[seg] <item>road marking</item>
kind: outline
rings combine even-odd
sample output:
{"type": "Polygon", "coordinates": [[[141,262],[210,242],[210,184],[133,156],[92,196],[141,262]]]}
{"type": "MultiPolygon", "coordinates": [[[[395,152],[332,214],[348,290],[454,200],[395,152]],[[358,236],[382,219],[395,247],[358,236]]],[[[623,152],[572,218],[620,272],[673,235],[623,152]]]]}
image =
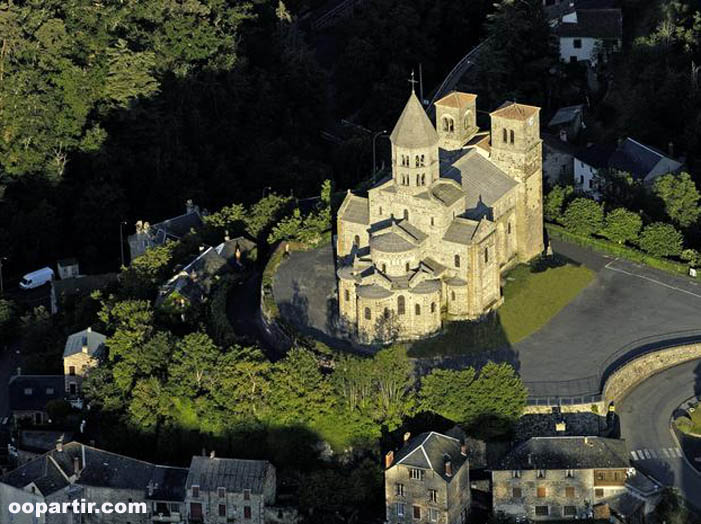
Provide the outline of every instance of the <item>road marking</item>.
{"type": "Polygon", "coordinates": [[[611,266],[611,264],[617,260],[617,259],[604,266],[607,269],[624,274],[646,280],[650,282],[655,283],[673,290],[688,294],[696,297],[701,299],[701,294],[694,293],[685,289],[676,287],[671,285],[646,276],[633,273],[617,268],[611,266]]]}
{"type": "Polygon", "coordinates": [[[636,451],[631,451],[631,454],[633,458],[633,460],[637,461],[638,459],[639,461],[636,451]]]}
{"type": "Polygon", "coordinates": [[[648,449],[644,449],[643,452],[646,458],[649,459],[651,458],[651,455],[648,449]]]}
{"type": "Polygon", "coordinates": [[[654,459],[658,458],[657,452],[654,449],[650,451],[651,454],[654,459]]]}
{"type": "Polygon", "coordinates": [[[671,457],[671,452],[670,454],[669,448],[665,448],[662,450],[664,454],[667,458],[671,457]]]}
{"type": "Polygon", "coordinates": [[[674,453],[675,453],[677,457],[681,458],[682,457],[682,453],[680,448],[674,448],[674,453]]]}

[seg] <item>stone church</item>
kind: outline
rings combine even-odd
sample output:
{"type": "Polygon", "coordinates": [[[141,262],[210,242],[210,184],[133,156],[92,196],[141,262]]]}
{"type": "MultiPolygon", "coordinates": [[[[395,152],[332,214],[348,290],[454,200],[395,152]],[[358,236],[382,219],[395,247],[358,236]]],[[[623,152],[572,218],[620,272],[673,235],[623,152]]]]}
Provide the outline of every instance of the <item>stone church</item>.
{"type": "Polygon", "coordinates": [[[416,339],[438,331],[444,318],[450,320],[477,318],[502,304],[501,274],[517,263],[533,258],[543,251],[542,192],[542,149],[539,128],[539,108],[508,101],[491,113],[491,131],[480,131],[476,123],[476,95],[455,91],[436,102],[436,127],[432,123],[413,91],[391,135],[392,176],[373,185],[366,197],[348,193],[337,215],[337,267],[339,315],[345,329],[361,342],[396,339],[416,339]]]}

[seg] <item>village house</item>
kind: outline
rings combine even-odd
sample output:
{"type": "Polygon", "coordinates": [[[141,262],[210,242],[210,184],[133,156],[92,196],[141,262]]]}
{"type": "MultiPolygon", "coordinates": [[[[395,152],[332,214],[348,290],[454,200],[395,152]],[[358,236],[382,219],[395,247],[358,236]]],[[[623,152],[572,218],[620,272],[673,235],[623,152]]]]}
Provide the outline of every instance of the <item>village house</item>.
{"type": "Polygon", "coordinates": [[[504,513],[514,517],[535,520],[592,518],[596,511],[599,516],[607,511],[603,506],[611,503],[627,492],[626,484],[628,477],[634,473],[634,469],[630,467],[626,443],[622,440],[589,436],[559,436],[555,437],[534,437],[518,445],[492,470],[493,502],[494,511],[504,513]]]}
{"type": "Polygon", "coordinates": [[[390,451],[385,457],[385,480],[386,520],[388,524],[398,524],[416,522],[425,522],[443,524],[461,524],[467,521],[471,500],[467,446],[456,438],[434,432],[426,432],[411,439],[409,434],[405,435],[404,446],[396,452],[390,451]]]}
{"type": "Polygon", "coordinates": [[[574,160],[575,156],[579,150],[577,147],[555,135],[549,133],[543,132],[541,136],[543,143],[543,175],[544,181],[551,186],[560,185],[572,185],[574,181],[574,160]]]}
{"type": "Polygon", "coordinates": [[[436,127],[432,124],[413,91],[390,137],[392,145],[392,176],[369,189],[367,197],[348,193],[339,210],[337,219],[338,293],[339,315],[345,330],[361,341],[419,338],[440,330],[443,316],[450,319],[476,319],[503,303],[500,290],[502,272],[541,253],[543,248],[542,203],[542,149],[539,128],[539,108],[508,101],[491,113],[491,132],[480,132],[476,124],[476,95],[454,92],[436,102],[436,127]]]}
{"type": "Polygon", "coordinates": [[[94,331],[89,327],[84,330],[73,334],[67,338],[63,354],[63,359],[65,383],[65,391],[72,400],[82,393],[82,382],[88,371],[99,363],[99,360],[105,352],[105,344],[106,336],[94,331]]]}
{"type": "Polygon", "coordinates": [[[193,204],[192,200],[188,200],[186,204],[186,209],[184,214],[166,220],[155,224],[150,224],[141,220],[136,223],[136,233],[128,237],[128,241],[130,252],[130,259],[133,260],[144,253],[150,248],[162,245],[168,240],[179,240],[191,231],[201,228],[203,224],[202,219],[202,214],[199,207],[193,204]]]}
{"type": "Polygon", "coordinates": [[[560,59],[565,62],[584,62],[593,66],[604,61],[613,53],[621,49],[622,37],[622,10],[606,0],[590,2],[578,2],[560,17],[555,27],[555,32],[558,36],[560,59]]]}
{"type": "Polygon", "coordinates": [[[15,422],[22,420],[27,420],[36,425],[40,425],[48,422],[49,418],[46,406],[53,401],[64,400],[65,396],[64,375],[22,375],[18,367],[17,374],[11,377],[8,384],[8,395],[10,412],[15,422]]]}

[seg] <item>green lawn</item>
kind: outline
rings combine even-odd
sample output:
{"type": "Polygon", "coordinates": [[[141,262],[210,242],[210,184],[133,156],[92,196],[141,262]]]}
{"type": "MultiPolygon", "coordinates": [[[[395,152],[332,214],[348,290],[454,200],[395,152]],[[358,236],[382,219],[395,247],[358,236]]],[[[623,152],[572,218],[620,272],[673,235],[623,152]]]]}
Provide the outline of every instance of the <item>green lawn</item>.
{"type": "Polygon", "coordinates": [[[678,417],[675,422],[680,431],[692,435],[697,436],[701,435],[701,404],[691,413],[689,413],[689,418],[685,417],[678,417]]]}
{"type": "Polygon", "coordinates": [[[503,292],[505,301],[496,314],[478,322],[451,322],[446,325],[442,333],[434,337],[413,343],[409,351],[411,357],[426,357],[452,355],[464,355],[508,346],[523,339],[541,328],[579,293],[594,278],[594,273],[586,267],[568,263],[548,268],[546,264],[539,264],[536,270],[533,265],[520,265],[505,275],[503,292]]]}

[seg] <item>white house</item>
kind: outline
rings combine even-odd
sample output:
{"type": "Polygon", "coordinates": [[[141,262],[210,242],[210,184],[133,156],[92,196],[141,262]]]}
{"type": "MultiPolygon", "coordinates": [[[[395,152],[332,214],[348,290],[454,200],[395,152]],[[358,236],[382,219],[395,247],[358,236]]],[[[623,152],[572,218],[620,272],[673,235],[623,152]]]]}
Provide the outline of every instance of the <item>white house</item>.
{"type": "Polygon", "coordinates": [[[609,54],[620,49],[622,36],[622,11],[618,8],[603,8],[601,9],[576,9],[562,16],[561,20],[555,30],[559,38],[560,60],[567,62],[575,62],[586,61],[593,65],[606,58],[609,54]]]}

